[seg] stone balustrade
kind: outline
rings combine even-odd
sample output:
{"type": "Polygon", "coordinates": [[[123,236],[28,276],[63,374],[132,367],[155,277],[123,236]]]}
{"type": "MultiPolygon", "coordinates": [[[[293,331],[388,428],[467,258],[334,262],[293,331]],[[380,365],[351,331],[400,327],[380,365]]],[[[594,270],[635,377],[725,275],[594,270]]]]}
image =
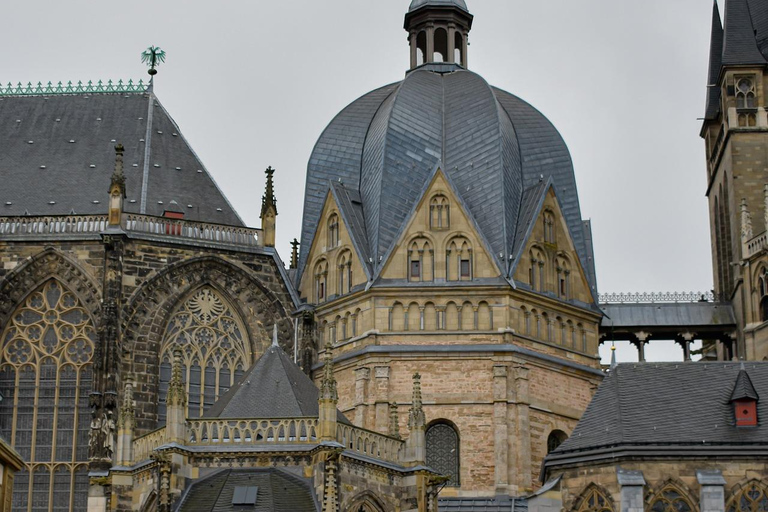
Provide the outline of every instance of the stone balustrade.
{"type": "Polygon", "coordinates": [[[768,247],[768,232],[764,232],[755,236],[746,243],[747,254],[744,255],[745,258],[749,258],[768,247]]]}
{"type": "Polygon", "coordinates": [[[364,429],[344,424],[337,424],[337,441],[351,451],[364,455],[390,462],[399,463],[405,443],[402,440],[364,429]]]}
{"type": "Polygon", "coordinates": [[[166,428],[162,426],[161,428],[139,437],[133,441],[133,458],[134,462],[140,462],[149,459],[154,450],[166,443],[166,428]]]}
{"type": "MultiPolygon", "coordinates": [[[[135,214],[124,214],[122,229],[130,234],[213,243],[238,247],[262,247],[261,229],[223,225],[135,214]]],[[[5,238],[41,237],[52,238],[67,236],[90,236],[102,234],[108,227],[108,215],[71,215],[69,216],[26,216],[0,217],[0,237],[5,238]]]]}
{"type": "Polygon", "coordinates": [[[318,419],[309,418],[290,419],[255,420],[219,419],[200,419],[188,420],[187,427],[187,444],[191,446],[244,445],[317,443],[317,432],[318,419]]]}

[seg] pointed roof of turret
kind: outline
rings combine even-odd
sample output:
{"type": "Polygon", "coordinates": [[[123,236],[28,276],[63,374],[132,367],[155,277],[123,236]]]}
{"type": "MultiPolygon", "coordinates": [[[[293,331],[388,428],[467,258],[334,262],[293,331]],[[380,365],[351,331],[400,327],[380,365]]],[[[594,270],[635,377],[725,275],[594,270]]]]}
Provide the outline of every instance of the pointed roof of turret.
{"type": "Polygon", "coordinates": [[[755,29],[747,0],[726,0],[725,11],[724,43],[723,48],[722,65],[750,65],[755,64],[762,65],[766,64],[766,59],[760,51],[757,44],[755,29]]]}
{"type": "Polygon", "coordinates": [[[707,88],[707,98],[705,114],[705,119],[709,120],[714,119],[719,111],[721,92],[718,82],[720,72],[722,65],[723,45],[724,35],[719,8],[716,0],[715,0],[713,10],[711,36],[710,58],[707,88]]]}
{"type": "MultiPolygon", "coordinates": [[[[315,385],[279,346],[273,343],[261,357],[241,379],[206,412],[204,416],[210,418],[265,419],[294,418],[317,418],[319,413],[318,403],[319,391],[315,385]]],[[[351,424],[342,413],[338,411],[338,421],[347,424],[351,424]]]]}
{"type": "Polygon", "coordinates": [[[759,396],[756,391],[743,363],[742,362],[730,400],[731,402],[745,399],[758,400],[759,396]]]}

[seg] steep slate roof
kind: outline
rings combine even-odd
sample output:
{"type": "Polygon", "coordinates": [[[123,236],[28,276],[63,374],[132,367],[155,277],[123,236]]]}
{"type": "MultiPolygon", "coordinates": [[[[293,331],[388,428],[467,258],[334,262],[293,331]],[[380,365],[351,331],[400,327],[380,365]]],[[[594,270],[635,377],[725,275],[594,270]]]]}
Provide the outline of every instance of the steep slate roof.
{"type": "Polygon", "coordinates": [[[438,508],[439,512],[525,512],[529,509],[526,500],[507,496],[498,496],[490,498],[466,498],[462,497],[438,498],[438,508]]]}
{"type": "MultiPolygon", "coordinates": [[[[318,404],[319,390],[311,380],[301,370],[280,347],[272,345],[240,380],[237,384],[218,400],[204,415],[209,418],[266,419],[318,417],[319,411],[318,404]]],[[[339,411],[337,420],[349,425],[348,420],[339,411]]]]}
{"type": "Polygon", "coordinates": [[[719,9],[716,0],[713,5],[713,12],[711,33],[710,54],[710,59],[708,77],[706,106],[705,111],[705,119],[712,120],[716,118],[720,108],[721,89],[718,82],[720,72],[722,65],[723,41],[724,36],[719,9]]]}
{"type": "Polygon", "coordinates": [[[768,3],[763,0],[749,0],[749,6],[753,27],[755,29],[757,42],[759,48],[764,57],[768,60],[768,3]]]}
{"type": "Polygon", "coordinates": [[[757,41],[749,4],[746,0],[726,0],[725,11],[724,43],[723,48],[722,62],[723,66],[736,65],[748,65],[757,64],[762,65],[766,64],[766,59],[757,46],[757,41]]]}
{"type": "Polygon", "coordinates": [[[736,326],[735,316],[731,305],[724,303],[697,302],[693,303],[604,304],[599,307],[606,315],[602,321],[602,326],[606,328],[613,327],[660,327],[669,326],[673,327],[720,326],[736,326]]]}
{"type": "Polygon", "coordinates": [[[226,512],[230,511],[277,512],[316,512],[320,510],[310,482],[281,470],[270,468],[266,469],[227,469],[192,483],[178,507],[176,512],[226,512]],[[257,497],[255,506],[234,506],[232,502],[234,493],[236,487],[252,487],[258,487],[257,497]]]}
{"type": "Polygon", "coordinates": [[[114,146],[119,143],[125,147],[125,171],[127,182],[126,212],[140,213],[145,152],[148,156],[147,214],[161,216],[172,199],[182,206],[186,219],[239,226],[243,223],[181,133],[179,128],[154,95],[148,93],[86,94],[39,96],[0,96],[0,176],[4,177],[0,191],[0,215],[68,215],[73,211],[77,214],[106,214],[108,206],[107,196],[115,159],[114,146]],[[153,114],[151,127],[146,126],[151,100],[153,114]],[[147,154],[145,140],[151,140],[147,154]]]}
{"type": "Polygon", "coordinates": [[[571,235],[584,268],[590,268],[572,163],[568,149],[557,131],[541,113],[515,96],[490,86],[478,75],[453,65],[428,65],[409,72],[404,81],[372,92],[353,102],[333,120],[318,141],[308,166],[299,275],[303,272],[329,182],[342,181],[346,189],[359,189],[369,254],[375,263],[374,275],[382,269],[384,262],[378,262],[392,247],[420,193],[436,166],[440,166],[455,185],[471,219],[477,224],[492,256],[502,269],[514,248],[519,226],[523,190],[551,177],[571,235]]]}
{"type": "Polygon", "coordinates": [[[362,200],[358,191],[344,187],[342,183],[331,183],[331,188],[332,192],[340,211],[340,214],[346,226],[352,240],[352,242],[361,259],[364,268],[370,275],[371,267],[369,260],[370,256],[368,248],[362,200]]]}
{"type": "MultiPolygon", "coordinates": [[[[730,399],[740,373],[740,364],[735,362],[701,363],[635,363],[619,364],[608,373],[570,438],[546,459],[545,465],[549,466],[601,450],[602,457],[615,457],[617,453],[633,448],[654,449],[668,455],[692,449],[705,450],[724,445],[749,447],[768,446],[768,402],[758,402],[758,417],[760,425],[753,428],[737,428],[730,399]]],[[[744,365],[757,393],[768,396],[768,362],[749,362],[744,365]]]]}

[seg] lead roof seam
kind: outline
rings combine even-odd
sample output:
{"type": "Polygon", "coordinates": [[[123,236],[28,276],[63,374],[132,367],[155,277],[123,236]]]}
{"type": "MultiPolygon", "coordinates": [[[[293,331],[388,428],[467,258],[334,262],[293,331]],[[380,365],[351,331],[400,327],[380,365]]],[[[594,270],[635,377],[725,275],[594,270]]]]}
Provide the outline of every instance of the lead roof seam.
{"type": "Polygon", "coordinates": [[[357,235],[353,234],[354,230],[351,226],[346,210],[346,203],[343,208],[339,199],[339,194],[331,181],[330,188],[330,192],[336,203],[343,221],[344,221],[354,249],[358,256],[358,258],[361,262],[369,282],[371,281],[373,277],[368,263],[365,259],[363,254],[359,246],[361,244],[357,239],[357,235]]]}
{"type": "MultiPolygon", "coordinates": [[[[513,127],[514,136],[517,143],[518,151],[521,160],[520,164],[521,184],[522,189],[519,203],[517,221],[518,225],[521,221],[521,217],[523,206],[523,198],[525,191],[525,181],[523,165],[522,145],[519,138],[518,131],[511,116],[501,103],[496,95],[494,87],[489,85],[492,93],[497,104],[508,118],[511,126],[513,127]]],[[[513,280],[513,266],[517,267],[517,262],[513,260],[507,267],[507,280],[513,280]]],[[[515,238],[512,243],[512,250],[517,245],[517,241],[515,238]]],[[[518,229],[516,225],[515,234],[516,239],[518,229]]]]}
{"type": "Polygon", "coordinates": [[[154,110],[154,93],[150,90],[148,97],[149,101],[147,117],[147,126],[145,136],[144,160],[142,180],[140,211],[141,215],[147,215],[146,214],[149,174],[149,165],[151,150],[151,145],[152,129],[154,110]]]}

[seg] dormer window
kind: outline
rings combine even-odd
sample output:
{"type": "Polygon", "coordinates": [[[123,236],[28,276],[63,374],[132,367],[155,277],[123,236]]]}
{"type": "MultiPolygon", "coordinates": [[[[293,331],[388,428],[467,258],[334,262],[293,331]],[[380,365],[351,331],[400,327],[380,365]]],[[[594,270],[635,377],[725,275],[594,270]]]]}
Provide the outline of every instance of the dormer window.
{"type": "Polygon", "coordinates": [[[745,366],[742,362],[741,368],[737,377],[731,397],[730,401],[733,409],[736,427],[754,427],[758,425],[757,406],[759,397],[746,370],[745,366]]]}

